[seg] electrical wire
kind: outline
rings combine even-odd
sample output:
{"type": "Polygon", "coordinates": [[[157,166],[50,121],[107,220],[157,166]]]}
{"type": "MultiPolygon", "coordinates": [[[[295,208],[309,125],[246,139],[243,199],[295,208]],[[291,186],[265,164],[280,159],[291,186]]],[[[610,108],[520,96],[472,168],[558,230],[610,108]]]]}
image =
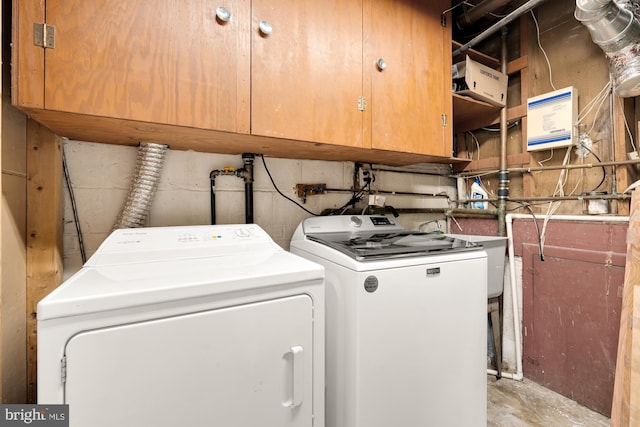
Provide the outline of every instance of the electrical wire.
{"type": "Polygon", "coordinates": [[[286,195],[279,189],[274,180],[268,168],[263,154],[258,154],[261,158],[266,172],[274,188],[280,195],[294,204],[299,207],[306,212],[314,216],[321,216],[309,210],[296,201],[286,195]]]}
{"type": "Polygon", "coordinates": [[[598,110],[599,111],[601,104],[610,96],[612,89],[612,83],[611,78],[604,86],[601,90],[578,114],[576,124],[577,125],[581,124],[584,119],[590,114],[593,109],[595,105],[599,105],[598,110]]]}
{"type": "MultiPolygon", "coordinates": [[[[601,166],[603,173],[602,179],[599,183],[591,192],[595,192],[598,188],[602,186],[606,178],[606,170],[604,166],[601,166]]],[[[593,151],[589,148],[582,144],[582,147],[587,150],[590,154],[594,156],[599,163],[602,163],[602,161],[598,155],[593,151]]]]}
{"type": "Polygon", "coordinates": [[[554,154],[554,150],[553,148],[549,151],[551,151],[550,155],[548,158],[541,160],[536,163],[538,163],[540,167],[544,167],[544,163],[545,163],[549,161],[553,158],[554,154]]]}
{"type": "MultiPolygon", "coordinates": [[[[467,131],[468,134],[471,135],[472,138],[476,145],[477,149],[478,160],[480,160],[480,145],[478,140],[474,133],[471,131],[467,131]]],[[[473,149],[470,153],[470,158],[468,153],[467,157],[472,160],[473,158],[473,149]]]]}
{"type": "MultiPolygon", "coordinates": [[[[490,132],[499,132],[501,131],[500,127],[483,127],[479,129],[490,132]]],[[[507,129],[511,129],[515,127],[520,124],[520,120],[515,120],[515,121],[507,126],[507,129]]]]}
{"type": "Polygon", "coordinates": [[[77,236],[82,263],[83,265],[87,262],[83,239],[83,235],[80,224],[77,206],[70,178],[65,152],[65,143],[62,146],[62,158],[63,172],[67,188],[72,209],[77,236]]]}
{"type": "MultiPolygon", "coordinates": [[[[553,201],[549,203],[546,215],[543,223],[543,227],[540,236],[540,242],[541,260],[543,257],[543,252],[545,240],[546,227],[547,227],[549,221],[562,204],[562,201],[553,201]]],[[[561,195],[559,196],[564,196],[564,186],[568,177],[568,173],[567,169],[561,169],[556,187],[552,196],[561,195]]],[[[565,166],[569,163],[572,146],[568,146],[562,165],[565,166]]]]}
{"type": "Polygon", "coordinates": [[[557,90],[554,84],[553,80],[552,69],[548,56],[545,50],[542,46],[540,38],[540,29],[536,18],[532,9],[530,12],[532,17],[535,24],[537,35],[537,42],[540,49],[546,61],[548,67],[549,73],[549,79],[551,86],[553,90],[557,90]]]}
{"type": "Polygon", "coordinates": [[[441,16],[443,16],[447,13],[455,9],[460,6],[465,5],[473,7],[474,5],[466,1],[463,1],[458,4],[448,9],[444,10],[441,14],[441,16]]]}
{"type": "Polygon", "coordinates": [[[529,211],[533,219],[533,221],[535,228],[538,241],[539,253],[541,262],[542,261],[544,261],[544,257],[542,245],[542,237],[537,223],[537,219],[534,212],[529,203],[522,203],[523,207],[527,208],[529,211]]]}
{"type": "MultiPolygon", "coordinates": [[[[375,177],[372,177],[362,189],[358,191],[353,193],[352,197],[342,206],[339,208],[335,209],[331,215],[337,212],[341,215],[346,211],[349,205],[354,205],[359,202],[362,196],[366,192],[370,192],[371,182],[375,180],[375,177]]],[[[260,154],[259,155],[261,158],[266,172],[274,188],[281,196],[294,204],[306,212],[314,216],[322,216],[309,210],[296,201],[286,195],[279,189],[274,180],[269,170],[265,160],[264,155],[260,154]]]]}
{"type": "Polygon", "coordinates": [[[338,215],[344,214],[350,205],[354,205],[359,202],[361,198],[365,192],[370,192],[371,184],[371,179],[365,185],[365,186],[358,191],[354,192],[350,200],[346,202],[343,206],[334,210],[333,212],[339,212],[338,215]]]}

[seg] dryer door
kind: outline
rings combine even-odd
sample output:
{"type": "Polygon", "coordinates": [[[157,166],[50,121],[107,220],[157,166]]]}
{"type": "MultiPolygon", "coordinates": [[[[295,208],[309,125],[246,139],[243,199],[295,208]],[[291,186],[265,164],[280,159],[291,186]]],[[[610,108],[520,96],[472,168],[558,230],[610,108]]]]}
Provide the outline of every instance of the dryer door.
{"type": "Polygon", "coordinates": [[[70,425],[99,427],[128,426],[209,426],[216,425],[228,427],[265,426],[312,426],[312,339],[313,305],[308,295],[290,297],[84,332],[73,337],[66,346],[66,364],[65,403],[70,404],[70,425]]]}

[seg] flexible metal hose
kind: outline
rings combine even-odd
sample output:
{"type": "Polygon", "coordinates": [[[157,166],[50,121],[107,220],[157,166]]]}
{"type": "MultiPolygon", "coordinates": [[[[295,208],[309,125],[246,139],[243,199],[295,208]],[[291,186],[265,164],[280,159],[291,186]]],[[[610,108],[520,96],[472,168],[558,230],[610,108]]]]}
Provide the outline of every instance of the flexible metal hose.
{"type": "Polygon", "coordinates": [[[576,0],[576,7],[574,15],[589,31],[593,40],[604,52],[609,61],[609,68],[614,84],[614,89],[617,95],[623,97],[632,97],[640,95],[640,48],[640,23],[634,13],[637,6],[634,2],[620,0],[616,1],[610,0],[576,0]]]}
{"type": "Polygon", "coordinates": [[[129,228],[135,228],[143,226],[147,218],[153,197],[156,191],[164,164],[165,156],[168,146],[166,145],[151,143],[140,143],[137,156],[136,167],[128,194],[112,229],[129,228]]]}

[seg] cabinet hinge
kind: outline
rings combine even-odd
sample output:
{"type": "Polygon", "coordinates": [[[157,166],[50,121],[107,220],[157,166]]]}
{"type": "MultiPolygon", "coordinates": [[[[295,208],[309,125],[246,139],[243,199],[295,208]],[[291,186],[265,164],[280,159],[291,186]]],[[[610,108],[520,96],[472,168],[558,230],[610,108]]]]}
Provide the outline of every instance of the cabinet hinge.
{"type": "Polygon", "coordinates": [[[358,99],[358,110],[361,111],[366,111],[366,97],[360,96],[358,99]]]}
{"type": "Polygon", "coordinates": [[[55,27],[48,25],[44,23],[34,23],[34,45],[45,48],[55,48],[55,27]]]}
{"type": "Polygon", "coordinates": [[[447,22],[446,15],[442,14],[441,17],[441,25],[442,27],[446,27],[447,26],[447,22]]]}
{"type": "Polygon", "coordinates": [[[447,126],[448,117],[447,114],[442,114],[441,118],[442,120],[442,126],[445,127],[447,126]]]}
{"type": "Polygon", "coordinates": [[[61,360],[61,378],[62,384],[65,384],[66,383],[67,375],[67,359],[65,355],[61,360]]]}

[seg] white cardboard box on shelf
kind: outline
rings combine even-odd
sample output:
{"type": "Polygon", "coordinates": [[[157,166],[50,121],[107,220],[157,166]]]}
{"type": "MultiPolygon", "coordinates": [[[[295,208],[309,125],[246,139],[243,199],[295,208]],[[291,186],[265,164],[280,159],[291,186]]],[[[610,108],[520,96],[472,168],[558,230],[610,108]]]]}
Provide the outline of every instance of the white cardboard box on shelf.
{"type": "Polygon", "coordinates": [[[452,66],[452,78],[467,83],[460,88],[454,87],[454,92],[463,95],[469,96],[489,103],[496,106],[504,107],[506,103],[508,76],[487,66],[479,63],[471,59],[467,56],[465,61],[457,63],[452,66]]]}

